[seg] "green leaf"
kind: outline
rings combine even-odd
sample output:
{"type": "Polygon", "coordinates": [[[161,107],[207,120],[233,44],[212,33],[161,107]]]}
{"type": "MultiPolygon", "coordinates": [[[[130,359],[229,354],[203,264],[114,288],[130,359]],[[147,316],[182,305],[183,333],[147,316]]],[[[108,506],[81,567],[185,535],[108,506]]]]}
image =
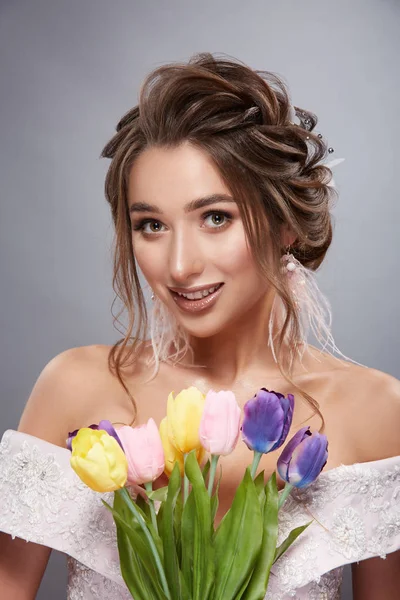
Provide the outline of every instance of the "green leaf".
{"type": "Polygon", "coordinates": [[[230,598],[235,598],[242,588],[252,571],[261,547],[263,524],[261,510],[255,485],[250,473],[249,467],[247,467],[242,481],[238,487],[231,507],[224,516],[217,529],[214,538],[216,571],[215,576],[215,588],[213,600],[226,600],[230,598]]]}
{"type": "MultiPolygon", "coordinates": [[[[244,598],[244,594],[246,590],[253,573],[253,570],[251,570],[247,578],[243,583],[239,591],[235,597],[234,600],[241,600],[244,598]]],[[[259,600],[263,600],[265,593],[264,596],[259,600]]]]}
{"type": "Polygon", "coordinates": [[[181,492],[177,498],[175,506],[174,517],[174,530],[175,542],[179,565],[181,565],[182,559],[182,554],[181,531],[181,524],[183,509],[183,500],[181,492]]]}
{"type": "Polygon", "coordinates": [[[165,501],[162,522],[162,539],[164,551],[164,557],[165,571],[171,594],[173,600],[182,600],[181,585],[181,581],[179,573],[179,567],[174,530],[174,509],[178,496],[181,491],[181,477],[178,463],[175,464],[169,480],[167,497],[165,501]]]}
{"type": "MultiPolygon", "coordinates": [[[[206,600],[211,597],[213,587],[214,573],[214,565],[212,541],[212,528],[210,499],[194,450],[187,455],[185,463],[185,472],[192,486],[190,495],[193,499],[194,506],[191,510],[194,514],[194,525],[191,531],[193,538],[193,581],[192,594],[193,600],[206,600]]],[[[182,552],[185,553],[185,548],[182,546],[182,552]]]]}
{"type": "MultiPolygon", "coordinates": [[[[103,502],[112,513],[116,524],[117,532],[117,539],[120,562],[121,573],[128,588],[136,600],[148,600],[149,597],[159,600],[167,600],[167,597],[163,591],[154,557],[143,531],[137,521],[130,524],[125,521],[118,511],[108,505],[103,500],[103,502]]],[[[118,497],[117,502],[114,498],[114,504],[118,504],[122,499],[118,497]]],[[[115,493],[115,497],[119,496],[115,493]]]]}
{"type": "Polygon", "coordinates": [[[260,504],[261,514],[263,515],[265,500],[265,490],[264,475],[264,471],[263,469],[257,476],[254,480],[255,485],[259,500],[260,504]]]}
{"type": "Polygon", "coordinates": [[[221,469],[220,474],[217,483],[215,487],[215,491],[211,498],[211,508],[212,530],[214,534],[214,527],[215,517],[218,509],[219,503],[219,489],[222,476],[222,471],[221,469]]]}
{"type": "Polygon", "coordinates": [[[195,505],[194,496],[191,490],[189,494],[183,509],[181,520],[181,569],[187,586],[190,591],[193,589],[193,567],[194,545],[194,534],[195,512],[195,505]]]}
{"type": "MultiPolygon", "coordinates": [[[[114,495],[114,503],[113,508],[130,528],[140,536],[146,543],[148,546],[148,541],[146,541],[146,537],[137,519],[129,509],[120,494],[116,493],[114,495]]],[[[136,505],[136,509],[145,521],[147,527],[150,532],[156,546],[159,555],[162,562],[163,556],[163,549],[161,539],[159,535],[155,530],[151,521],[142,510],[135,500],[130,500],[136,505]]]]}
{"type": "MultiPolygon", "coordinates": [[[[114,501],[113,505],[114,509],[118,511],[129,524],[132,520],[136,521],[135,517],[126,505],[117,491],[114,495],[114,501]]],[[[139,493],[135,500],[131,497],[132,502],[134,502],[137,509],[140,514],[148,525],[151,520],[143,510],[140,504],[137,503],[140,497],[139,493]]]]}
{"type": "Polygon", "coordinates": [[[279,509],[278,505],[279,499],[278,490],[276,482],[276,474],[274,470],[263,491],[265,499],[263,506],[263,533],[261,549],[257,558],[251,579],[247,588],[243,596],[243,600],[259,600],[264,598],[267,589],[270,572],[271,567],[273,563],[276,547],[278,532],[278,515],[279,509]]]}
{"type": "Polygon", "coordinates": [[[276,550],[273,562],[274,564],[278,559],[290,546],[297,538],[313,521],[311,521],[306,524],[298,527],[292,530],[288,536],[276,550]]]}
{"type": "Polygon", "coordinates": [[[124,529],[116,517],[117,544],[119,555],[121,573],[127,587],[133,598],[137,600],[147,600],[149,592],[156,593],[152,583],[152,579],[147,576],[145,569],[131,543],[129,538],[124,529]]]}
{"type": "Polygon", "coordinates": [[[179,572],[181,588],[182,596],[182,600],[192,600],[192,596],[190,592],[185,579],[183,575],[183,572],[180,570],[179,572]]]}
{"type": "MultiPolygon", "coordinates": [[[[131,526],[133,530],[138,532],[138,535],[145,538],[144,534],[137,519],[129,509],[119,493],[115,493],[113,507],[127,523],[131,526]]],[[[144,520],[157,548],[157,552],[163,562],[163,548],[161,539],[159,535],[155,530],[151,520],[151,517],[147,515],[138,503],[137,500],[131,500],[135,505],[137,510],[144,520]]],[[[142,499],[149,510],[150,510],[143,498],[142,499]]]]}
{"type": "Polygon", "coordinates": [[[168,489],[168,485],[163,487],[159,488],[150,492],[145,491],[148,497],[148,498],[153,500],[160,501],[164,501],[166,498],[168,489]]]}
{"type": "Polygon", "coordinates": [[[161,503],[158,510],[156,514],[157,523],[158,531],[161,532],[163,531],[163,516],[164,512],[165,502],[164,502],[162,503],[161,503]]]}
{"type": "Polygon", "coordinates": [[[142,512],[146,517],[146,522],[150,522],[151,520],[151,515],[150,508],[149,504],[142,495],[138,494],[135,501],[137,507],[139,507],[142,511],[142,512]]]}
{"type": "Polygon", "coordinates": [[[206,483],[206,479],[210,469],[211,463],[210,459],[208,459],[204,466],[202,470],[202,475],[205,483],[206,483]]]}
{"type": "Polygon", "coordinates": [[[264,476],[265,470],[263,470],[255,477],[254,482],[255,486],[258,493],[262,490],[264,489],[264,476]]]}
{"type": "MultiPolygon", "coordinates": [[[[130,553],[129,561],[123,559],[122,564],[126,572],[127,573],[132,571],[132,554],[136,554],[137,561],[142,571],[146,576],[145,580],[146,584],[146,590],[144,596],[144,600],[150,598],[160,600],[169,600],[162,587],[158,572],[156,569],[153,556],[149,548],[146,540],[142,540],[136,535],[138,534],[129,528],[124,530],[124,537],[127,538],[132,550],[130,553]],[[150,557],[151,562],[148,561],[150,557]]],[[[121,573],[123,572],[121,566],[121,573]]]]}
{"type": "Polygon", "coordinates": [[[217,490],[211,498],[211,523],[212,533],[214,533],[214,523],[219,504],[219,500],[217,490]]]}

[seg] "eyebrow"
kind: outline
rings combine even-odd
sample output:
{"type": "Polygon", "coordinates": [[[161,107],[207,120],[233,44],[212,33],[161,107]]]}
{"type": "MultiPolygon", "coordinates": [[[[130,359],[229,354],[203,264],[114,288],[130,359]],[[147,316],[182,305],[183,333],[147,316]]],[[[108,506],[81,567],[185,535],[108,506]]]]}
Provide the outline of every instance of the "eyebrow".
{"type": "MultiPolygon", "coordinates": [[[[230,195],[219,193],[198,198],[191,201],[184,206],[184,212],[187,213],[192,212],[218,202],[230,202],[235,203],[235,200],[230,195]]],[[[158,206],[142,202],[133,202],[129,208],[129,213],[132,214],[136,212],[151,212],[159,214],[165,214],[158,206]]]]}

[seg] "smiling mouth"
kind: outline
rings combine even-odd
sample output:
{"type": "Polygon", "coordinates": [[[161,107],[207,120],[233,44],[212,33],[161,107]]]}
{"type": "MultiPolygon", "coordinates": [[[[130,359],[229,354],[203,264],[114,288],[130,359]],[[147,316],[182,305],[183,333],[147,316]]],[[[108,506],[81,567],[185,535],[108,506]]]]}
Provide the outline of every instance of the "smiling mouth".
{"type": "Polygon", "coordinates": [[[205,309],[213,305],[220,295],[221,294],[224,283],[221,283],[216,286],[214,286],[208,290],[185,294],[175,292],[171,290],[170,291],[173,298],[176,303],[182,310],[190,312],[197,312],[205,309]]]}
{"type": "Polygon", "coordinates": [[[223,283],[218,284],[211,287],[207,290],[203,290],[194,292],[183,293],[177,292],[172,291],[173,294],[177,294],[179,296],[193,301],[200,300],[212,294],[213,293],[223,285],[223,283]]]}

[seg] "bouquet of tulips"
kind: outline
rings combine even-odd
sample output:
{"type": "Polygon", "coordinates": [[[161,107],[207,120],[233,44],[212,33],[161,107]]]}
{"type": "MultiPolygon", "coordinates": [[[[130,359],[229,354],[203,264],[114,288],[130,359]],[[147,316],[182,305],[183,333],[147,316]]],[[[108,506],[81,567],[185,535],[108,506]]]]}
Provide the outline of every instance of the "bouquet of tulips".
{"type": "Polygon", "coordinates": [[[116,431],[108,420],[70,433],[67,444],[71,452],[71,466],[86,485],[98,492],[115,492],[113,506],[102,500],[113,516],[116,525],[121,574],[134,600],[262,600],[266,593],[271,567],[312,521],[294,529],[278,548],[278,513],[293,486],[304,487],[316,479],[326,463],[328,442],[325,434],[311,433],[309,427],[301,428],[286,445],[277,462],[278,473],[286,483],[284,490],[278,494],[275,470],[266,483],[263,471],[255,476],[261,456],[280,447],[285,441],[291,426],[294,407],[294,397],[262,388],[244,405],[244,417],[241,423],[241,410],[232,391],[209,391],[205,396],[194,386],[168,396],[167,412],[158,429],[153,419],[138,427],[123,426],[116,431]],[[217,509],[220,480],[213,486],[219,457],[233,452],[241,434],[244,442],[253,453],[252,465],[247,467],[232,503],[216,528],[214,524],[217,509]],[[169,485],[153,491],[152,484],[164,471],[169,477],[169,485]],[[126,486],[137,492],[132,497],[126,486]]]}

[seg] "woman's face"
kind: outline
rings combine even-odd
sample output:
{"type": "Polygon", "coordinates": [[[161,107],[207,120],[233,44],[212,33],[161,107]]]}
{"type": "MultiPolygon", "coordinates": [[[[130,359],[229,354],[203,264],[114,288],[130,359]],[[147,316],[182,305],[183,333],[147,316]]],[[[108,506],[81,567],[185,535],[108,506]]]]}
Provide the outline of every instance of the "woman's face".
{"type": "Polygon", "coordinates": [[[130,173],[128,194],[130,215],[132,226],[132,243],[134,255],[144,276],[158,298],[169,308],[186,331],[196,337],[209,337],[234,324],[258,302],[268,289],[259,274],[247,243],[244,229],[238,208],[212,161],[204,151],[185,143],[174,149],[152,148],[145,151],[137,158],[130,173]],[[219,285],[217,290],[201,299],[184,299],[177,292],[188,294],[201,287],[204,291],[219,285]]]}

